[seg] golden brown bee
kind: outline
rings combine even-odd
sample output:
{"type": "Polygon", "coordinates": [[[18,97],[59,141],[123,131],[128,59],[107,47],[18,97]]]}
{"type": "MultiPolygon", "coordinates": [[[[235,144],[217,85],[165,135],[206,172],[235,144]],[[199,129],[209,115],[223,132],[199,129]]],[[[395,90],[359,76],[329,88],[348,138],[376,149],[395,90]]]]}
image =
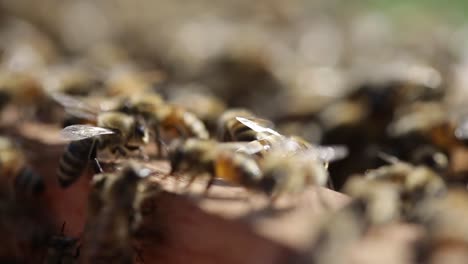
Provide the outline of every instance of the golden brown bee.
{"type": "Polygon", "coordinates": [[[121,111],[136,116],[140,116],[155,133],[159,153],[161,153],[161,133],[164,132],[164,136],[171,138],[174,137],[181,137],[186,138],[193,137],[203,139],[209,139],[209,134],[203,122],[194,114],[181,107],[165,103],[160,96],[154,93],[143,94],[134,95],[123,100],[119,107],[116,107],[117,111],[121,111]]]}
{"type": "Polygon", "coordinates": [[[460,140],[457,139],[457,135],[461,137],[461,131],[456,132],[457,126],[457,121],[449,116],[449,110],[440,103],[430,102],[419,102],[403,107],[396,112],[396,117],[393,122],[389,125],[388,130],[391,137],[399,137],[413,133],[418,133],[422,136],[428,139],[429,142],[438,147],[446,151],[460,144],[460,140]]]}
{"type": "Polygon", "coordinates": [[[114,65],[109,69],[109,73],[106,77],[104,83],[106,91],[106,95],[113,96],[131,96],[134,94],[145,94],[150,93],[154,85],[162,81],[165,77],[163,73],[159,71],[155,70],[151,71],[145,71],[137,69],[133,65],[126,63],[114,65]]]}
{"type": "Polygon", "coordinates": [[[107,150],[114,155],[126,156],[132,151],[139,150],[141,146],[147,144],[149,140],[148,132],[145,126],[132,116],[117,112],[104,112],[97,115],[97,126],[85,125],[74,125],[66,127],[62,131],[62,135],[66,138],[73,141],[67,147],[60,161],[60,165],[58,171],[58,179],[61,186],[66,187],[76,181],[86,168],[89,161],[94,161],[95,165],[99,167],[96,154],[97,151],[107,150]]]}
{"type": "Polygon", "coordinates": [[[287,192],[291,193],[298,192],[310,184],[325,185],[328,175],[324,162],[318,161],[324,159],[330,161],[338,157],[331,149],[327,152],[328,157],[324,157],[325,150],[313,149],[295,154],[289,154],[278,149],[267,154],[260,160],[245,151],[249,149],[248,143],[244,144],[240,142],[226,143],[220,143],[210,140],[190,139],[186,141],[175,141],[169,149],[169,157],[173,172],[189,171],[192,175],[191,182],[196,176],[206,173],[211,177],[206,188],[209,188],[216,177],[252,190],[260,191],[270,195],[276,196],[287,192]]]}
{"type": "Polygon", "coordinates": [[[233,144],[221,144],[212,140],[189,139],[185,141],[177,140],[172,143],[169,149],[169,158],[171,165],[171,169],[172,173],[179,172],[189,172],[191,175],[190,183],[198,176],[205,173],[209,175],[210,179],[207,185],[207,190],[213,184],[215,177],[221,178],[229,182],[251,188],[257,185],[261,177],[261,171],[256,161],[250,156],[242,152],[234,151],[241,145],[233,144]]]}
{"type": "Polygon", "coordinates": [[[391,221],[394,221],[400,219],[401,207],[401,197],[400,199],[401,188],[398,184],[386,181],[370,180],[363,177],[355,176],[347,180],[343,190],[343,192],[351,196],[356,201],[360,201],[361,203],[366,205],[365,214],[366,220],[371,224],[376,225],[385,224],[391,221]]]}
{"type": "Polygon", "coordinates": [[[391,159],[392,164],[383,166],[373,170],[369,170],[365,175],[361,176],[357,175],[351,178],[345,186],[345,192],[355,198],[360,199],[368,205],[368,216],[372,223],[382,223],[397,219],[400,215],[406,218],[419,203],[423,199],[427,197],[436,197],[443,194],[446,190],[446,186],[442,178],[436,172],[425,166],[417,166],[402,162],[393,157],[385,157],[391,159]]]}
{"type": "Polygon", "coordinates": [[[42,176],[39,175],[35,172],[27,165],[25,156],[23,154],[14,143],[8,138],[4,137],[0,137],[0,171],[2,184],[0,185],[13,195],[26,196],[30,196],[37,195],[43,192],[45,187],[42,176]]]}
{"type": "Polygon", "coordinates": [[[25,108],[34,112],[46,98],[46,95],[40,82],[38,78],[32,74],[24,72],[8,72],[2,71],[0,74],[0,107],[3,107],[7,104],[11,103],[25,108]]]}
{"type": "Polygon", "coordinates": [[[130,165],[123,168],[120,172],[112,174],[96,174],[92,183],[92,189],[89,200],[89,211],[87,224],[85,232],[85,238],[84,263],[133,263],[134,253],[131,243],[132,235],[138,225],[137,221],[139,212],[135,202],[139,191],[139,187],[142,180],[149,175],[147,170],[139,170],[134,165],[130,165]]]}
{"type": "Polygon", "coordinates": [[[61,93],[69,95],[78,95],[85,96],[95,92],[102,86],[97,79],[97,76],[93,75],[84,65],[57,65],[48,68],[46,72],[42,76],[42,84],[49,93],[61,93]]]}
{"type": "Polygon", "coordinates": [[[307,186],[313,185],[320,186],[324,186],[328,180],[328,173],[325,161],[317,159],[317,154],[312,152],[312,150],[307,153],[300,153],[293,155],[285,155],[284,152],[278,151],[270,151],[265,157],[259,161],[262,172],[262,178],[258,187],[264,192],[270,196],[277,197],[283,194],[294,194],[299,193],[304,190],[307,186]]]}
{"type": "MultiPolygon", "coordinates": [[[[218,121],[217,130],[217,134],[218,140],[225,142],[228,141],[252,141],[258,139],[258,133],[238,120],[237,118],[246,118],[260,122],[253,113],[245,109],[240,108],[238,109],[232,109],[225,112],[219,117],[218,121]]],[[[270,127],[272,127],[271,123],[264,125],[270,127]]]]}
{"type": "Polygon", "coordinates": [[[218,117],[225,111],[226,107],[225,103],[219,98],[212,95],[206,93],[189,91],[184,90],[170,94],[169,101],[174,104],[185,108],[193,113],[206,124],[207,128],[211,131],[216,130],[216,125],[218,117]]]}

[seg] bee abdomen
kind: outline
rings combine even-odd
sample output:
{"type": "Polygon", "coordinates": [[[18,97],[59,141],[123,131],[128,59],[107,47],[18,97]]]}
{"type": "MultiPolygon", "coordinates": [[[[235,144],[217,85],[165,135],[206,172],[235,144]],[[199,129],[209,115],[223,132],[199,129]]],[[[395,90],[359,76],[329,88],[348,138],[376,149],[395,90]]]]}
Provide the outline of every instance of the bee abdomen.
{"type": "Polygon", "coordinates": [[[65,151],[60,160],[58,172],[58,178],[59,184],[63,187],[67,187],[74,183],[78,178],[84,171],[88,163],[92,149],[94,140],[90,138],[78,141],[72,141],[67,147],[65,151]]]}
{"type": "Polygon", "coordinates": [[[252,141],[257,139],[257,132],[244,125],[239,122],[237,122],[237,123],[233,125],[231,129],[233,138],[231,139],[234,141],[252,141]]]}
{"type": "Polygon", "coordinates": [[[15,180],[15,191],[20,194],[28,196],[39,195],[44,191],[45,187],[44,182],[42,176],[38,174],[32,170],[28,167],[24,167],[16,177],[15,180]]]}

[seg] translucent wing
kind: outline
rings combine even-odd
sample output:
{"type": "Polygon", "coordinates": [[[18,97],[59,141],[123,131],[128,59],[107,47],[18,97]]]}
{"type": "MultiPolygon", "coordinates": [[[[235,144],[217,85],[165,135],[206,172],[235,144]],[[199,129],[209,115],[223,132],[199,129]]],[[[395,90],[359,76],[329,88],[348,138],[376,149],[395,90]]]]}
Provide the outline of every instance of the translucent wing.
{"type": "Polygon", "coordinates": [[[88,138],[101,135],[110,134],[114,134],[115,132],[109,129],[98,127],[87,125],[70,125],[72,126],[65,127],[61,132],[61,136],[66,139],[71,140],[79,140],[88,138]]]}
{"type": "Polygon", "coordinates": [[[270,147],[269,145],[265,145],[260,143],[260,141],[256,140],[257,141],[252,141],[245,144],[241,146],[236,149],[237,152],[241,152],[246,154],[251,155],[265,151],[269,149],[270,147]]]}
{"type": "Polygon", "coordinates": [[[300,155],[302,155],[306,158],[314,160],[318,160],[324,162],[331,162],[345,158],[348,154],[349,152],[347,147],[345,146],[340,145],[336,145],[334,146],[313,146],[309,149],[305,151],[300,155]]]}
{"type": "Polygon", "coordinates": [[[89,120],[95,120],[97,115],[99,111],[88,104],[76,98],[60,93],[51,93],[51,97],[57,102],[62,105],[67,113],[76,117],[83,118],[89,120]]]}
{"type": "Polygon", "coordinates": [[[252,118],[236,117],[237,120],[246,126],[257,132],[262,133],[269,133],[277,136],[281,136],[281,134],[271,128],[271,122],[267,120],[256,118],[252,118]]]}

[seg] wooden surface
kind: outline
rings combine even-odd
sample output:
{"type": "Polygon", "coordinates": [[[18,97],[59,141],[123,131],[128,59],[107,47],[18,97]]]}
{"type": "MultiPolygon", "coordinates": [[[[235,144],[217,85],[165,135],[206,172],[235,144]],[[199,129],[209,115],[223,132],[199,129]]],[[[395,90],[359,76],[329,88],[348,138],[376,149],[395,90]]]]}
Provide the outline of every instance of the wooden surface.
{"type": "MultiPolygon", "coordinates": [[[[186,184],[185,180],[176,181],[174,177],[162,177],[170,170],[166,162],[151,162],[147,164],[159,173],[151,180],[161,184],[166,191],[145,201],[145,206],[152,208],[145,214],[142,226],[134,243],[141,251],[145,263],[288,263],[297,258],[311,248],[318,230],[325,216],[345,205],[349,199],[345,195],[323,188],[310,187],[303,194],[293,197],[281,197],[272,207],[264,196],[247,192],[242,188],[221,183],[215,184],[207,195],[203,195],[203,187],[207,180],[202,177],[189,188],[183,188],[186,184]]],[[[64,142],[57,139],[58,128],[29,124],[25,124],[14,133],[19,136],[31,163],[46,179],[47,190],[39,202],[53,222],[58,234],[63,221],[67,223],[65,233],[70,236],[81,238],[86,217],[90,175],[86,175],[71,187],[65,190],[59,188],[55,174],[59,159],[64,147],[64,142]]],[[[396,224],[392,230],[374,230],[357,246],[365,249],[354,248],[349,251],[350,260],[354,259],[353,263],[375,263],[377,257],[385,256],[388,261],[378,263],[397,263],[392,256],[402,259],[398,263],[408,262],[405,252],[410,242],[417,238],[419,233],[414,227],[396,224]],[[369,254],[369,252],[381,252],[381,254],[369,254]]]]}

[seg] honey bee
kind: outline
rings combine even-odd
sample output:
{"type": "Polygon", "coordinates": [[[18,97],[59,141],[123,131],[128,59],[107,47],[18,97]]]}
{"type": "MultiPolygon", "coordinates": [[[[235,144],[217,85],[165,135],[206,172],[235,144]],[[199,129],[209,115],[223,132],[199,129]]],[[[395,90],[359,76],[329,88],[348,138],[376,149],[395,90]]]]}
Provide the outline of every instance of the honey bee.
{"type": "Polygon", "coordinates": [[[69,264],[78,263],[78,258],[80,254],[80,246],[76,247],[78,239],[64,236],[65,222],[62,226],[60,235],[56,235],[51,237],[47,253],[44,264],[58,264],[56,263],[65,264],[69,264]]]}
{"type": "Polygon", "coordinates": [[[208,190],[213,183],[216,177],[222,178],[232,183],[237,183],[243,186],[252,187],[257,184],[261,176],[261,172],[256,161],[246,154],[242,152],[235,151],[241,145],[233,144],[221,144],[213,140],[189,139],[184,141],[177,140],[172,143],[169,148],[169,158],[171,165],[171,174],[178,172],[190,172],[191,177],[189,184],[199,175],[204,173],[208,174],[210,178],[205,190],[208,190]]]}
{"type": "Polygon", "coordinates": [[[166,103],[162,99],[158,94],[152,93],[146,94],[139,94],[123,100],[119,107],[117,107],[117,111],[121,111],[133,115],[141,117],[145,121],[155,134],[159,154],[161,154],[161,144],[162,132],[165,132],[165,135],[171,138],[175,136],[186,138],[193,137],[203,139],[209,139],[209,134],[203,122],[194,114],[178,106],[166,103]]]}
{"type": "Polygon", "coordinates": [[[343,192],[351,196],[354,200],[366,205],[366,208],[364,212],[364,216],[369,223],[373,225],[382,225],[399,219],[401,210],[401,197],[400,199],[401,187],[397,184],[392,182],[371,180],[358,176],[352,176],[347,182],[343,188],[343,192]]]}
{"type": "Polygon", "coordinates": [[[201,92],[186,91],[189,89],[184,89],[184,90],[172,93],[169,98],[169,101],[174,104],[180,106],[185,106],[187,110],[192,112],[200,119],[205,123],[209,131],[215,131],[218,117],[225,111],[226,107],[225,103],[217,97],[213,95],[201,92]]]}
{"type": "Polygon", "coordinates": [[[328,170],[328,163],[342,158],[346,156],[345,152],[341,149],[337,147],[321,147],[311,148],[306,151],[300,152],[293,155],[288,155],[284,153],[288,151],[274,150],[265,155],[259,162],[260,168],[262,172],[262,177],[259,186],[263,192],[274,198],[286,193],[291,194],[299,193],[308,186],[312,185],[321,186],[325,186],[329,179],[328,170]]]}
{"type": "Polygon", "coordinates": [[[4,137],[0,137],[0,165],[1,181],[3,182],[2,187],[5,188],[14,195],[19,196],[24,196],[29,197],[41,194],[44,191],[45,187],[43,179],[40,175],[35,172],[27,165],[25,156],[23,154],[14,143],[11,139],[4,137]]]}
{"type": "MultiPolygon", "coordinates": [[[[373,170],[369,170],[364,176],[354,176],[363,178],[365,180],[361,182],[353,177],[345,189],[353,196],[360,197],[369,197],[368,202],[385,204],[382,199],[383,195],[387,195],[386,207],[389,212],[395,212],[393,215],[388,213],[389,216],[397,215],[407,216],[425,197],[437,197],[441,195],[445,192],[447,187],[441,176],[426,166],[417,166],[401,161],[394,157],[390,156],[382,156],[392,163],[373,170]],[[400,208],[400,213],[396,213],[396,208],[400,208]],[[374,193],[379,189],[383,190],[377,194],[374,193]],[[395,200],[395,194],[398,194],[398,201],[395,200]]],[[[384,213],[384,206],[379,209],[384,213]]],[[[372,218],[376,218],[372,213],[372,218]]],[[[386,214],[381,213],[382,217],[386,214]]]]}
{"type": "Polygon", "coordinates": [[[0,71],[0,109],[1,109],[10,104],[23,107],[23,112],[32,116],[36,115],[39,110],[41,103],[45,101],[47,97],[39,80],[34,74],[23,72],[10,72],[0,71]]]}
{"type": "Polygon", "coordinates": [[[215,178],[219,178],[231,183],[238,184],[251,190],[264,192],[266,195],[277,196],[286,192],[297,192],[309,184],[314,184],[323,185],[326,181],[328,175],[324,164],[317,161],[318,157],[330,161],[338,156],[328,153],[326,158],[318,149],[312,149],[301,154],[285,156],[281,151],[274,151],[259,160],[253,156],[244,151],[249,148],[246,144],[238,143],[220,143],[210,140],[204,140],[190,139],[186,141],[176,141],[169,147],[169,157],[171,164],[172,172],[188,171],[193,174],[189,184],[193,181],[196,176],[205,173],[209,175],[210,179],[206,187],[208,189],[213,183],[215,178]],[[315,159],[318,163],[313,163],[315,159]]]}
{"type": "Polygon", "coordinates": [[[132,235],[138,225],[137,220],[141,218],[136,216],[139,209],[135,207],[135,201],[138,195],[141,181],[149,175],[149,171],[137,169],[134,165],[130,164],[117,173],[109,174],[96,174],[92,182],[92,190],[90,194],[89,205],[89,211],[87,225],[85,229],[85,236],[86,246],[84,252],[84,263],[133,263],[134,253],[131,243],[132,235]]]}
{"type": "Polygon", "coordinates": [[[238,109],[232,109],[225,112],[219,117],[217,127],[217,134],[218,140],[225,142],[228,141],[252,141],[257,140],[259,136],[258,132],[241,122],[238,118],[248,118],[265,127],[272,127],[272,123],[266,120],[262,120],[258,118],[256,118],[254,114],[249,111],[245,109],[240,108],[238,109]]]}
{"type": "Polygon", "coordinates": [[[105,112],[99,113],[97,117],[97,126],[85,125],[74,125],[66,127],[62,131],[62,135],[66,138],[73,141],[70,142],[61,158],[58,173],[58,178],[59,182],[62,187],[67,187],[76,181],[78,177],[82,174],[90,160],[93,161],[98,171],[101,171],[97,157],[97,150],[101,151],[108,150],[112,155],[121,156],[126,156],[131,152],[139,149],[149,141],[149,137],[148,132],[144,124],[139,122],[135,117],[121,113],[108,111],[110,112],[105,112]]]}
{"type": "Polygon", "coordinates": [[[93,92],[95,93],[102,85],[93,74],[82,65],[76,64],[78,65],[57,65],[49,67],[45,73],[41,75],[42,84],[49,93],[61,93],[69,95],[78,95],[83,96],[91,94],[93,92]]]}

